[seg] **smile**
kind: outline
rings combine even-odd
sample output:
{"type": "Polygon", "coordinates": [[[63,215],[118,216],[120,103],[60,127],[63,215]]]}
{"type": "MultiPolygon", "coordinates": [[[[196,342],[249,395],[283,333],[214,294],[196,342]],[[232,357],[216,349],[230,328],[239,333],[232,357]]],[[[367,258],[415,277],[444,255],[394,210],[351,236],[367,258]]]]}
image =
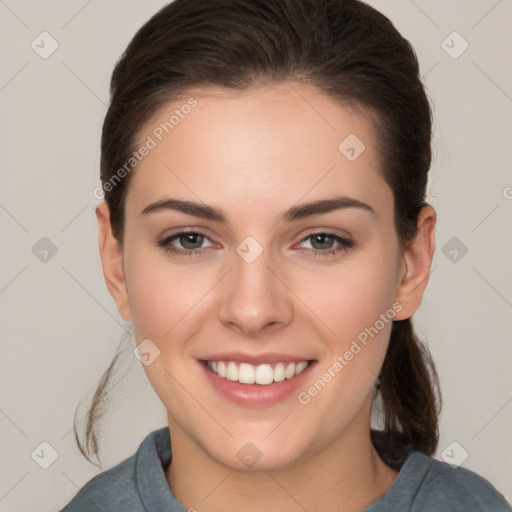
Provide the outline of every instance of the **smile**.
{"type": "Polygon", "coordinates": [[[237,382],[241,384],[249,384],[270,385],[276,382],[281,382],[300,374],[308,367],[310,361],[292,362],[281,362],[269,364],[252,365],[248,363],[239,363],[232,361],[206,361],[207,368],[220,377],[233,382],[237,382]]]}

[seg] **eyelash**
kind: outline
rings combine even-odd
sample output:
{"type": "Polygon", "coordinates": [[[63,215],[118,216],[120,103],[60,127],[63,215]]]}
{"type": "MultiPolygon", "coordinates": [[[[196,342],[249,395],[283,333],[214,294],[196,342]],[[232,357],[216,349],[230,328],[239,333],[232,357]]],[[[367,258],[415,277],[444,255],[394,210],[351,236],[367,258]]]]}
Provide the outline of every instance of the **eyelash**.
{"type": "MultiPolygon", "coordinates": [[[[209,237],[204,233],[200,231],[181,231],[163,239],[157,242],[157,246],[163,249],[165,252],[181,256],[190,257],[196,257],[209,251],[209,248],[195,249],[186,250],[177,248],[171,244],[171,242],[187,234],[199,235],[211,241],[209,237]]],[[[334,256],[342,252],[355,247],[355,242],[326,231],[318,231],[309,234],[299,242],[302,243],[316,235],[323,235],[329,237],[342,246],[335,249],[318,250],[320,249],[306,249],[307,253],[315,257],[325,257],[334,256]]]]}

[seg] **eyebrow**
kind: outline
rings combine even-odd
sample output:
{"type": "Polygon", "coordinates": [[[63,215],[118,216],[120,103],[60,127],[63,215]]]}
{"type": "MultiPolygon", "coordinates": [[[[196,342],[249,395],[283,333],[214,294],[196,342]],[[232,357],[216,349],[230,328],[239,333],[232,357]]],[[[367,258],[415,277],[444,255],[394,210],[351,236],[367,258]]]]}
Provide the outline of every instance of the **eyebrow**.
{"type": "MultiPolygon", "coordinates": [[[[375,214],[374,209],[369,205],[357,199],[345,196],[336,196],[338,197],[324,199],[300,204],[294,206],[282,213],[279,218],[279,222],[291,222],[339,210],[351,208],[355,208],[375,214]]],[[[221,209],[197,202],[191,201],[185,201],[172,198],[168,198],[150,204],[144,208],[141,214],[145,214],[169,210],[175,210],[193,216],[212,221],[227,224],[227,218],[221,209]]]]}

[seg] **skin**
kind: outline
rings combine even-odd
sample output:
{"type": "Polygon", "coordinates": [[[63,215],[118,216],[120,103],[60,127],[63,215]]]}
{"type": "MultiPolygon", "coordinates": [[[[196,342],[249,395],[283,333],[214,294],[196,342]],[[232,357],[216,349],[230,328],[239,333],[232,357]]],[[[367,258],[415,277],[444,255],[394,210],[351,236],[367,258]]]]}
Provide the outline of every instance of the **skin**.
{"type": "MultiPolygon", "coordinates": [[[[229,402],[209,384],[197,359],[204,355],[228,350],[252,354],[280,352],[317,360],[305,391],[348,349],[356,336],[397,303],[396,320],[408,318],[418,309],[427,282],[434,250],[435,210],[426,206],[418,215],[418,234],[401,250],[393,219],[393,192],[381,177],[371,118],[363,112],[341,105],[310,86],[286,83],[236,92],[209,87],[190,91],[199,104],[138,164],[130,182],[125,207],[125,236],[122,247],[112,234],[107,203],[97,206],[100,250],[106,282],[122,317],[133,322],[137,344],[149,338],[161,353],[145,370],[151,384],[167,409],[174,457],[165,475],[174,494],[186,506],[202,511],[310,510],[359,511],[383,496],[398,474],[380,459],[370,440],[371,394],[388,346],[391,321],[305,406],[298,402],[296,394],[270,407],[246,407],[229,402]],[[293,205],[340,195],[352,197],[372,206],[374,213],[358,208],[345,208],[291,222],[279,222],[279,215],[293,205]],[[228,222],[224,224],[171,210],[140,214],[147,205],[170,197],[204,203],[223,210],[228,222]],[[203,253],[194,258],[166,253],[156,242],[185,228],[204,231],[203,253]],[[355,134],[367,147],[356,160],[350,162],[337,147],[350,134],[355,134]],[[264,250],[254,262],[248,264],[235,250],[248,235],[254,238],[264,250]],[[345,249],[336,242],[320,245],[307,236],[315,232],[326,232],[354,240],[355,246],[345,249]],[[248,441],[257,447],[262,459],[247,469],[236,455],[248,441]],[[342,249],[335,254],[312,256],[329,248],[342,249]]],[[[141,142],[187,100],[166,105],[140,132],[141,142]]],[[[173,245],[184,250],[183,240],[175,239],[173,245]]]]}

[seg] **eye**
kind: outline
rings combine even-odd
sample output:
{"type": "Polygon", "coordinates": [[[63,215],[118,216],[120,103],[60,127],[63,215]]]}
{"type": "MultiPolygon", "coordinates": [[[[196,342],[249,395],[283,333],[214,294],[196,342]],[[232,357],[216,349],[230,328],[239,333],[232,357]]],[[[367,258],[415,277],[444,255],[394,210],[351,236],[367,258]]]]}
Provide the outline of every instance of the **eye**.
{"type": "MultiPolygon", "coordinates": [[[[180,231],[157,242],[157,245],[167,252],[173,254],[181,256],[192,257],[200,255],[209,252],[214,245],[210,238],[205,234],[199,231],[180,231]],[[210,245],[204,246],[204,242],[210,242],[210,245]]],[[[330,256],[337,255],[355,246],[353,241],[329,232],[317,232],[310,234],[301,240],[300,244],[309,242],[310,247],[306,247],[304,252],[316,256],[330,256]]]]}
{"type": "Polygon", "coordinates": [[[211,241],[204,233],[197,231],[181,231],[163,239],[156,244],[167,252],[180,255],[189,256],[194,256],[209,251],[208,247],[212,247],[213,245],[202,247],[205,241],[211,241]]]}
{"type": "Polygon", "coordinates": [[[355,246],[355,243],[351,240],[345,238],[332,233],[324,232],[317,232],[310,234],[300,242],[303,243],[309,240],[310,247],[306,247],[306,253],[316,256],[324,256],[335,255],[345,251],[355,246]]]}

